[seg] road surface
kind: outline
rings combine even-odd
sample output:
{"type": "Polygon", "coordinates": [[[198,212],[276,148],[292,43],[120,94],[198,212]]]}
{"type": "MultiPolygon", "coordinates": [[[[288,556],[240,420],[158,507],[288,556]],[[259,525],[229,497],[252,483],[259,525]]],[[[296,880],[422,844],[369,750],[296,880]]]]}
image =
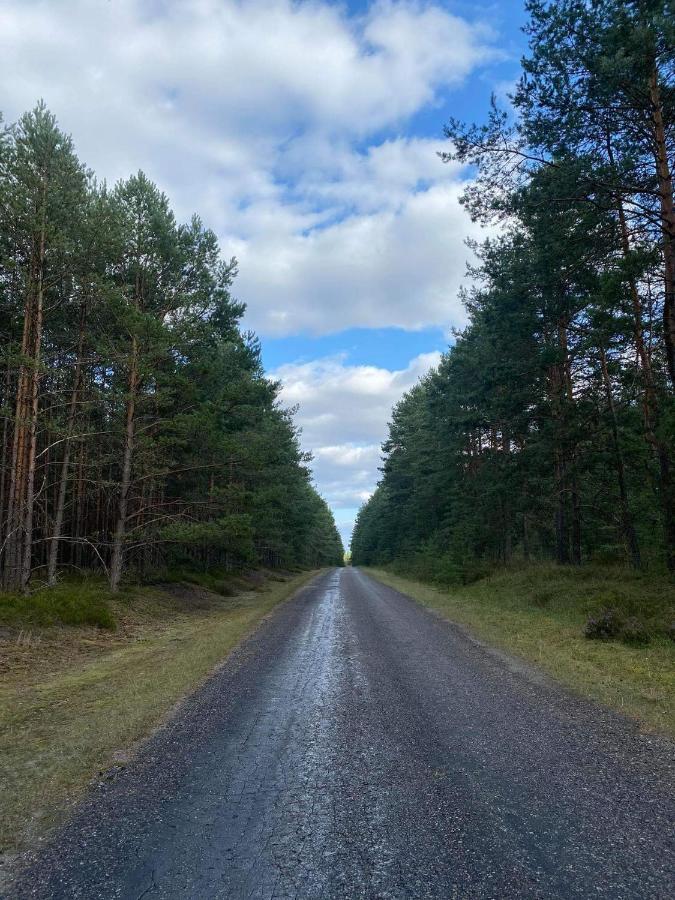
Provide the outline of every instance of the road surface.
{"type": "Polygon", "coordinates": [[[623,718],[570,696],[523,666],[486,649],[453,626],[357,570],[345,569],[324,574],[276,611],[173,720],[152,739],[132,765],[94,791],[76,816],[11,892],[12,898],[225,898],[255,900],[358,898],[662,898],[675,896],[673,849],[673,746],[663,739],[642,735],[623,718]]]}

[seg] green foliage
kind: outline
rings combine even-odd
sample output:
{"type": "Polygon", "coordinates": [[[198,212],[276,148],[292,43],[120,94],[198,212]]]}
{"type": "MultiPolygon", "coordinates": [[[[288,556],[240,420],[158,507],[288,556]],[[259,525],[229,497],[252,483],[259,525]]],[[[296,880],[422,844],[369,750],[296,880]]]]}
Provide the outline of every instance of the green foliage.
{"type": "Polygon", "coordinates": [[[675,56],[671,2],[617,4],[606,0],[529,0],[530,51],[515,98],[516,119],[493,106],[486,124],[467,126],[452,120],[445,129],[454,146],[443,158],[476,165],[477,173],[463,198],[474,219],[504,222],[500,235],[479,245],[471,288],[463,293],[468,323],[436,368],[393,409],[379,487],[359,513],[352,543],[354,565],[388,565],[439,584],[467,584],[494,569],[524,560],[554,560],[563,565],[602,561],[675,574],[675,405],[672,351],[675,334],[675,222],[671,179],[675,133],[675,56]]]}
{"type": "Polygon", "coordinates": [[[88,625],[113,630],[116,626],[115,619],[110,607],[110,598],[105,586],[100,579],[67,580],[53,588],[42,588],[30,594],[20,594],[0,593],[0,621],[4,625],[21,628],[56,625],[79,626],[88,625]]]}
{"type": "Polygon", "coordinates": [[[626,645],[639,647],[648,645],[651,641],[651,635],[647,627],[638,619],[634,617],[630,617],[623,624],[621,631],[621,639],[626,645]]]}
{"type": "Polygon", "coordinates": [[[584,628],[584,636],[590,639],[605,640],[620,639],[624,644],[637,647],[649,645],[652,635],[648,626],[639,618],[635,616],[624,617],[620,611],[613,607],[605,607],[598,614],[590,616],[584,628]]]}
{"type": "Polygon", "coordinates": [[[257,339],[239,328],[244,306],[230,295],[237,261],[222,259],[216,237],[197,216],[178,224],[167,198],[141,171],[111,188],[98,185],[77,159],[71,142],[42,103],[3,133],[0,142],[0,522],[0,580],[6,590],[30,590],[33,571],[55,584],[60,570],[105,570],[115,591],[122,573],[139,578],[178,567],[231,570],[244,567],[308,568],[340,563],[344,551],[330,511],[314,488],[292,415],[279,404],[279,385],[264,376],[257,339]]]}

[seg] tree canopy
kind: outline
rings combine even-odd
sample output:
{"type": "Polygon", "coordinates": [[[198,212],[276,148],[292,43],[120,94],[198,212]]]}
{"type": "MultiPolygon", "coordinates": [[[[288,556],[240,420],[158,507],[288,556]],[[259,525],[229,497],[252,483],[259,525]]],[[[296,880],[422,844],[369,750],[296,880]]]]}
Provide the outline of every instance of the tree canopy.
{"type": "Polygon", "coordinates": [[[291,413],[279,404],[279,385],[264,375],[257,338],[239,328],[244,307],[230,295],[237,263],[222,259],[216,237],[195,215],[187,224],[177,223],[166,196],[141,172],[109,189],[78,161],[72,142],[42,103],[0,135],[0,571],[5,589],[27,589],[32,580],[54,582],[61,570],[104,569],[115,591],[124,574],[160,571],[172,565],[309,567],[341,563],[343,548],[330,511],[311,484],[310,457],[302,451],[291,413]]]}
{"type": "Polygon", "coordinates": [[[380,485],[359,513],[352,544],[354,564],[401,562],[423,574],[467,580],[493,563],[531,557],[576,564],[587,558],[625,560],[634,567],[663,566],[675,573],[675,495],[673,465],[675,422],[673,351],[675,344],[675,221],[672,174],[675,152],[675,8],[670,0],[640,0],[618,4],[609,0],[528,0],[530,46],[513,100],[514,116],[493,106],[484,125],[449,122],[445,129],[452,146],[442,159],[474,164],[476,174],[463,199],[473,218],[501,222],[500,234],[477,248],[478,259],[465,300],[468,322],[437,368],[406,395],[393,411],[380,485]]]}

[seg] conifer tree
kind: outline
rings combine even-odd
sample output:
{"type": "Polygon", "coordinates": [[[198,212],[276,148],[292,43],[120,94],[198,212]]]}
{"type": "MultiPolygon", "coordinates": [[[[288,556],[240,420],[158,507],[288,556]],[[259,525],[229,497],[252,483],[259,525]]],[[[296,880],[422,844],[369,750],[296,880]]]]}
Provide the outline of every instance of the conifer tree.
{"type": "Polygon", "coordinates": [[[315,491],[292,417],[279,403],[279,386],[264,376],[257,339],[239,328],[244,307],[230,295],[237,261],[222,259],[216,237],[196,216],[184,225],[176,222],[167,199],[142,172],[110,189],[98,185],[76,158],[72,143],[42,104],[0,134],[0,416],[0,577],[3,588],[27,590],[40,583],[55,584],[69,569],[104,571],[114,592],[125,578],[160,573],[171,566],[236,568],[261,565],[292,568],[341,563],[341,543],[330,512],[315,491]]]}

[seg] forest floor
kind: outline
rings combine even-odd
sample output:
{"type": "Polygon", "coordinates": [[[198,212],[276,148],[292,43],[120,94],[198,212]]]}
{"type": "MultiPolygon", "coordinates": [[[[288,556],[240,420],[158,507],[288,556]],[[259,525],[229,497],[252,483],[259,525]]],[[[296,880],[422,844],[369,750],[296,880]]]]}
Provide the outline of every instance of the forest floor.
{"type": "Polygon", "coordinates": [[[665,578],[654,578],[609,567],[589,565],[576,569],[551,565],[535,565],[497,573],[466,586],[440,588],[394,574],[388,570],[369,568],[364,570],[383,583],[410,596],[454,623],[467,626],[472,634],[488,644],[517,655],[533,663],[578,694],[598,700],[656,730],[675,735],[675,640],[666,636],[667,624],[675,621],[675,586],[665,578]],[[639,617],[655,634],[647,646],[631,646],[616,640],[590,640],[584,636],[585,621],[607,607],[627,617],[639,617]]]}
{"type": "Polygon", "coordinates": [[[91,782],[107,778],[126,765],[137,743],[167,719],[183,697],[191,693],[274,606],[286,599],[316,573],[267,573],[235,577],[208,576],[184,581],[177,574],[172,582],[153,586],[130,586],[114,599],[97,580],[61,584],[53,593],[39,592],[26,599],[0,594],[0,782],[4,786],[0,803],[0,858],[7,862],[20,851],[34,845],[54,825],[63,819],[91,782]],[[67,624],[91,621],[99,624],[67,624]]]}

